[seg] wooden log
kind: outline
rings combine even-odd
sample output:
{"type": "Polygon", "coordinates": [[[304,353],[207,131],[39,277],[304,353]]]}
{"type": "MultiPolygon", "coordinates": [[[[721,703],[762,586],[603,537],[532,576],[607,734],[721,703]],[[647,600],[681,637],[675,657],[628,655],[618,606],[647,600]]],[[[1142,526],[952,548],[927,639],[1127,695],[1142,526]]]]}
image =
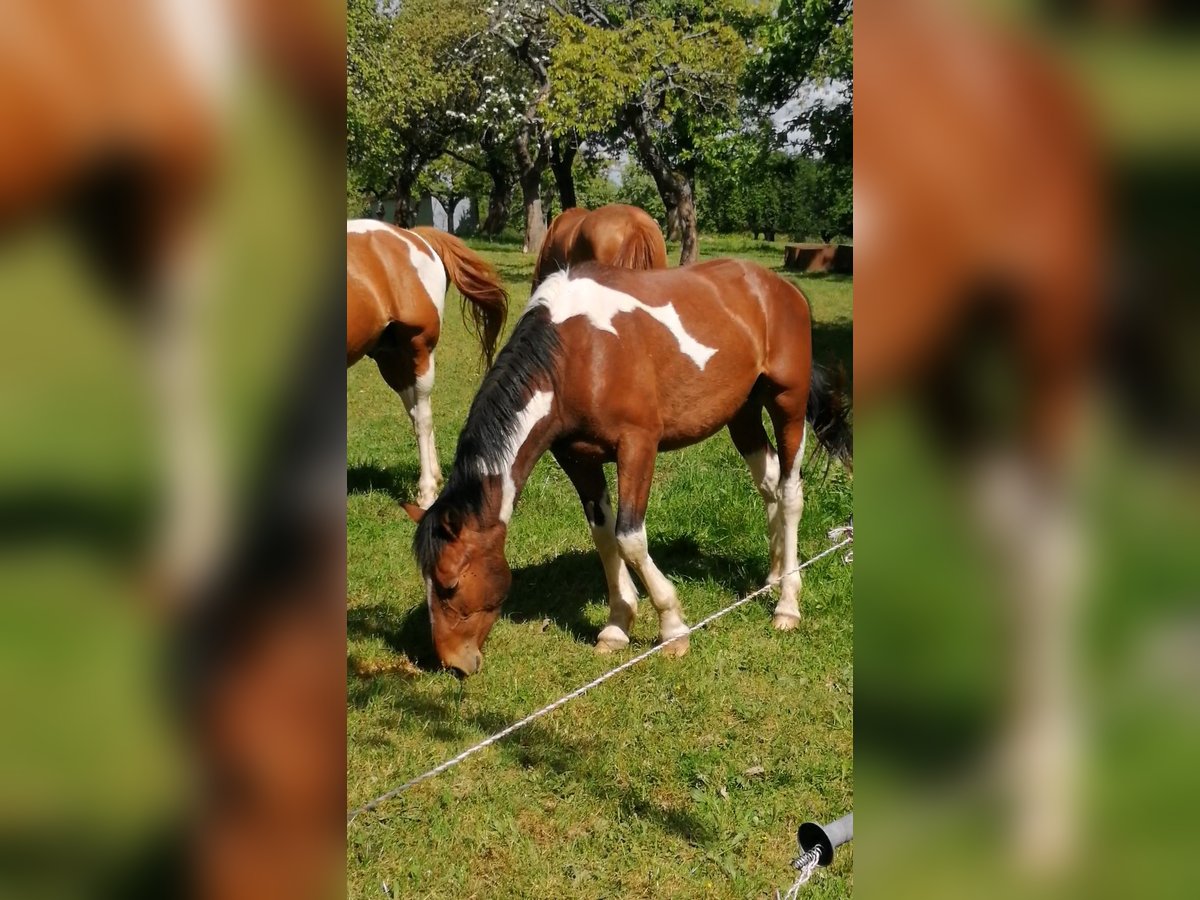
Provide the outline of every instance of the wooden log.
{"type": "Polygon", "coordinates": [[[785,245],[784,268],[811,273],[831,273],[852,275],[853,265],[853,245],[837,244],[798,243],[785,245]]]}

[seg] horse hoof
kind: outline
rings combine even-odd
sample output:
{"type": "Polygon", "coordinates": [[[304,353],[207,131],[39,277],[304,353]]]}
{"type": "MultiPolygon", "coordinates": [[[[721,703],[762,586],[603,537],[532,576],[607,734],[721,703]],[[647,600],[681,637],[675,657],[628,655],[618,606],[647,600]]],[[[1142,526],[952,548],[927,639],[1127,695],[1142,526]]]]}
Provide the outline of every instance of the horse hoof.
{"type": "Polygon", "coordinates": [[[789,614],[777,613],[773,616],[772,625],[776,630],[785,631],[795,630],[800,625],[800,618],[789,614]]]}
{"type": "Polygon", "coordinates": [[[629,644],[629,638],[617,626],[607,626],[601,632],[595,645],[595,651],[599,654],[608,654],[625,649],[629,644]]]}
{"type": "Polygon", "coordinates": [[[664,644],[662,651],[663,655],[672,658],[678,658],[684,656],[688,652],[689,646],[689,637],[685,636],[664,644]]]}

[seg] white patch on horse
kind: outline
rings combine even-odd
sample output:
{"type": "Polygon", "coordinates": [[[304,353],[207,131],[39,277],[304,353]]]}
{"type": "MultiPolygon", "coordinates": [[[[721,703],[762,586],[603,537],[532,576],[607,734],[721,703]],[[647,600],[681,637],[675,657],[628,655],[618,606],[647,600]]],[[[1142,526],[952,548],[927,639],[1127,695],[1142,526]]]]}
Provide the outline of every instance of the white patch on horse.
{"type": "Polygon", "coordinates": [[[690,357],[701,371],[717,349],[702,344],[688,333],[673,305],[669,303],[660,306],[650,305],[633,296],[602,285],[591,279],[583,278],[569,279],[566,272],[559,272],[552,275],[540,286],[527,305],[527,309],[537,305],[545,306],[550,312],[553,323],[558,324],[576,316],[585,316],[595,328],[618,334],[612,320],[618,314],[642,310],[665,326],[678,342],[681,352],[690,357]]]}
{"type": "Polygon", "coordinates": [[[232,77],[235,73],[235,42],[232,22],[225,3],[199,2],[192,0],[165,0],[152,5],[159,16],[167,41],[173,45],[175,59],[179,60],[196,88],[211,102],[222,106],[231,96],[232,77]]]}
{"type": "Polygon", "coordinates": [[[374,232],[381,232],[389,234],[403,241],[408,249],[410,261],[437,311],[440,325],[443,319],[445,300],[448,284],[445,268],[431,245],[417,234],[410,233],[375,219],[347,220],[347,233],[364,234],[374,232]],[[416,241],[429,250],[428,254],[417,245],[416,241]]]}
{"type": "Polygon", "coordinates": [[[502,496],[499,517],[506,525],[511,518],[516,496],[516,486],[512,474],[512,470],[519,452],[537,424],[551,412],[553,393],[549,391],[538,391],[531,397],[526,406],[519,414],[513,432],[508,436],[500,463],[495,468],[485,467],[480,474],[498,476],[502,477],[502,496]]]}

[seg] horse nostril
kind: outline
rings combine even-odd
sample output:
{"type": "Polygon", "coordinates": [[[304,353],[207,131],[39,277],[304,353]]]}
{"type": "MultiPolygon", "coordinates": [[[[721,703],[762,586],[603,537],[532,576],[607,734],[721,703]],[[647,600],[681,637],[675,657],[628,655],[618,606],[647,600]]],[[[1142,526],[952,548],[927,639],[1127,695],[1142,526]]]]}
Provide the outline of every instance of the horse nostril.
{"type": "Polygon", "coordinates": [[[472,655],[459,661],[444,663],[458,678],[462,679],[478,673],[481,670],[483,658],[481,653],[476,649],[472,655]]]}

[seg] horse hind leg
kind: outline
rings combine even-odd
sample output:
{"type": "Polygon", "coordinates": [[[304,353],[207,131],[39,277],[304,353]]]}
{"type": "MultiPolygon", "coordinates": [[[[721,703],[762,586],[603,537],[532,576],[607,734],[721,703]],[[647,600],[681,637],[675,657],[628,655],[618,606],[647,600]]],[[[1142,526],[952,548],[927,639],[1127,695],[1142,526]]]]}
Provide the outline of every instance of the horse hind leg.
{"type": "Polygon", "coordinates": [[[728,426],[735,447],[746,462],[765,506],[770,550],[770,564],[767,578],[768,582],[777,580],[783,573],[783,548],[780,509],[780,471],[779,458],[768,437],[762,422],[762,404],[750,401],[737,413],[728,426]]]}
{"type": "Polygon", "coordinates": [[[657,436],[634,433],[622,439],[618,448],[618,506],[616,526],[616,541],[621,557],[638,575],[659,615],[660,638],[666,645],[663,650],[664,655],[675,657],[684,655],[688,649],[689,641],[680,603],[673,585],[655,565],[649,554],[644,522],[658,444],[657,436]]]}
{"type": "Polygon", "coordinates": [[[782,576],[780,598],[774,611],[773,626],[778,630],[792,630],[800,623],[799,601],[802,584],[801,574],[798,570],[798,530],[804,504],[801,471],[806,434],[805,427],[805,412],[807,401],[807,386],[802,389],[784,390],[768,401],[768,408],[779,445],[779,461],[781,477],[778,493],[777,531],[781,558],[779,563],[782,576]]]}
{"type": "Polygon", "coordinates": [[[436,451],[430,399],[434,383],[434,356],[432,350],[410,355],[402,349],[378,354],[376,364],[383,378],[399,395],[409,415],[417,438],[420,472],[418,483],[418,505],[427,509],[435,500],[442,477],[436,451]]]}
{"type": "Polygon", "coordinates": [[[595,647],[597,653],[608,653],[623,649],[629,644],[629,632],[637,612],[638,594],[627,567],[620,554],[616,537],[616,518],[610,505],[608,488],[602,464],[574,460],[565,455],[556,454],[556,458],[576,488],[605,572],[609,603],[609,620],[599,634],[595,647]]]}

